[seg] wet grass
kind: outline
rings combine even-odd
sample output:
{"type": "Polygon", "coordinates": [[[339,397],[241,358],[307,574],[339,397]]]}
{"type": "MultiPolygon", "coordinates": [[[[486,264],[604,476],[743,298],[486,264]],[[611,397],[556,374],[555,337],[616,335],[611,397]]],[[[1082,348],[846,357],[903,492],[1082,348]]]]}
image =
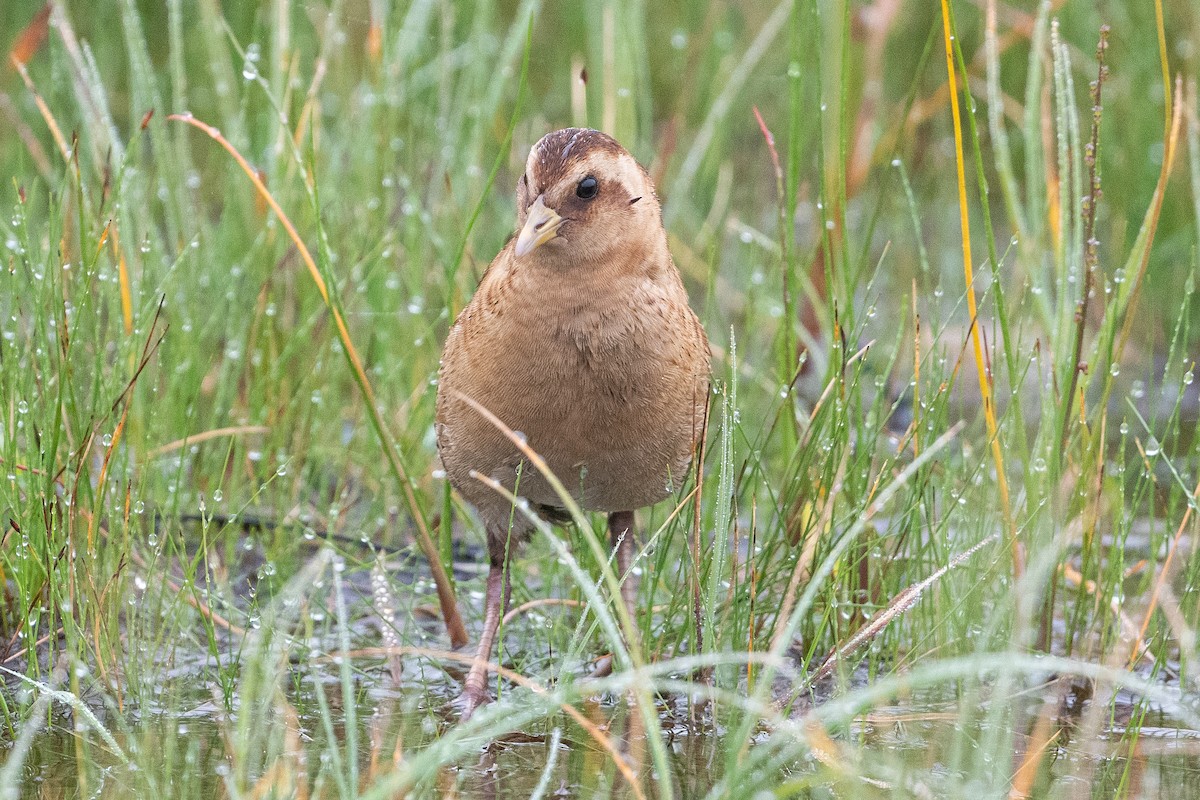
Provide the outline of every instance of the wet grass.
{"type": "Polygon", "coordinates": [[[0,796],[339,797],[460,796],[849,797],[1200,797],[1196,621],[1200,619],[1194,297],[1200,229],[1200,133],[1195,86],[1200,19],[1187,3],[1113,5],[1010,6],[788,3],[752,5],[369,2],[233,4],[102,0],[84,8],[0,12],[0,41],[15,57],[0,75],[3,267],[0,271],[0,796]],[[591,525],[541,530],[517,560],[513,616],[503,626],[495,702],[463,726],[448,707],[466,667],[445,630],[427,554],[437,553],[472,636],[482,618],[481,530],[436,471],[432,431],[434,383],[443,335],[513,226],[511,190],[532,141],[569,123],[611,131],[651,169],[663,197],[673,252],[714,346],[715,392],[701,478],[677,486],[677,500],[641,513],[639,646],[626,649],[591,525]],[[616,655],[612,677],[585,681],[596,657],[616,655]],[[1096,54],[1102,24],[1110,25],[1103,78],[1096,54]],[[221,142],[247,159],[260,190],[221,142]]]}

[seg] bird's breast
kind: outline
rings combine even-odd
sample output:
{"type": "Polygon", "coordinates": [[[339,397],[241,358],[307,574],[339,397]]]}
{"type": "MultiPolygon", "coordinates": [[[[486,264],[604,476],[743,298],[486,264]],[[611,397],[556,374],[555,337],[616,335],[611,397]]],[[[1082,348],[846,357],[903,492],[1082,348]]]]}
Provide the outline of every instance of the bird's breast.
{"type": "MultiPolygon", "coordinates": [[[[566,298],[522,292],[499,303],[480,302],[455,325],[443,370],[442,386],[472,397],[524,438],[583,505],[600,511],[638,508],[661,499],[681,483],[707,400],[707,349],[693,340],[698,329],[685,299],[671,298],[670,288],[640,285],[602,297],[591,297],[585,292],[566,298]]],[[[511,471],[520,460],[512,443],[475,413],[458,414],[451,421],[439,410],[443,460],[470,462],[470,468],[511,485],[511,471]]],[[[525,478],[520,493],[537,502],[555,504],[558,500],[543,481],[525,478]]]]}

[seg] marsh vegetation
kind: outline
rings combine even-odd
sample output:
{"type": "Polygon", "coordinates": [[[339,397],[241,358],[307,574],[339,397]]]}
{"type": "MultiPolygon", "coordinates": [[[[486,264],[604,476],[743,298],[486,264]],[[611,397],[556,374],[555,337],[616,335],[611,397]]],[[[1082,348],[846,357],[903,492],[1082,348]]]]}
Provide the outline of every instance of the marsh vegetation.
{"type": "Polygon", "coordinates": [[[0,710],[0,799],[34,797],[998,797],[1200,797],[1200,572],[1196,274],[1200,264],[1200,17],[1193,3],[812,2],[551,4],[537,1],[97,2],[5,5],[0,14],[0,174],[0,710]],[[462,725],[450,705],[468,664],[450,646],[480,630],[485,556],[479,523],[438,472],[432,425],[440,344],[485,267],[513,231],[513,188],[532,142],[567,124],[613,133],[654,175],[674,256],[713,345],[714,389],[702,465],[640,519],[637,646],[618,627],[602,517],[540,530],[517,557],[513,609],[501,628],[494,701],[462,725]],[[588,677],[607,654],[612,675],[588,677]]]}

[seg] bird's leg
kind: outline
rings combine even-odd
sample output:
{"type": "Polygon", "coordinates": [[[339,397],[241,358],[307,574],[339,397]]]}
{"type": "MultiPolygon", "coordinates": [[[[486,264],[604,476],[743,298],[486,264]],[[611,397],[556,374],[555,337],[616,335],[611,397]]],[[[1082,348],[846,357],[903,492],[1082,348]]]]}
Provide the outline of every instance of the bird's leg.
{"type": "Polygon", "coordinates": [[[498,548],[488,547],[491,552],[485,602],[485,616],[483,629],[473,663],[464,683],[463,691],[458,701],[461,711],[461,720],[466,721],[473,714],[474,710],[488,701],[487,680],[487,663],[491,658],[494,641],[502,615],[510,600],[511,586],[506,548],[502,546],[498,548]]]}
{"type": "MultiPolygon", "coordinates": [[[[634,511],[619,511],[608,514],[608,524],[611,544],[616,556],[616,574],[621,583],[621,596],[631,621],[636,629],[636,617],[635,600],[637,588],[637,578],[631,571],[634,549],[633,537],[634,511]]],[[[589,677],[594,678],[601,678],[612,674],[613,657],[610,653],[601,659],[589,677]]],[[[626,643],[632,647],[634,642],[626,643]]]]}
{"type": "Polygon", "coordinates": [[[616,572],[621,581],[621,594],[631,621],[636,621],[635,599],[637,590],[637,577],[631,572],[634,550],[633,532],[634,528],[634,511],[619,511],[608,514],[608,523],[611,543],[616,553],[616,572]]]}

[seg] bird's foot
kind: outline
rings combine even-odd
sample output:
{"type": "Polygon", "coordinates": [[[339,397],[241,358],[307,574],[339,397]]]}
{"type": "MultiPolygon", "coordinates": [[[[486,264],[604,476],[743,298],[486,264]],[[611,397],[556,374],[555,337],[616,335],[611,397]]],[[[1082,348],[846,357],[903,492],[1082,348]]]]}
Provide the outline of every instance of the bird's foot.
{"type": "Polygon", "coordinates": [[[614,658],[612,654],[608,654],[597,659],[593,668],[588,678],[593,680],[608,677],[612,674],[614,658]]]}
{"type": "Polygon", "coordinates": [[[478,708],[492,701],[486,688],[468,682],[459,696],[452,702],[452,706],[460,713],[459,722],[467,722],[478,708]]]}

